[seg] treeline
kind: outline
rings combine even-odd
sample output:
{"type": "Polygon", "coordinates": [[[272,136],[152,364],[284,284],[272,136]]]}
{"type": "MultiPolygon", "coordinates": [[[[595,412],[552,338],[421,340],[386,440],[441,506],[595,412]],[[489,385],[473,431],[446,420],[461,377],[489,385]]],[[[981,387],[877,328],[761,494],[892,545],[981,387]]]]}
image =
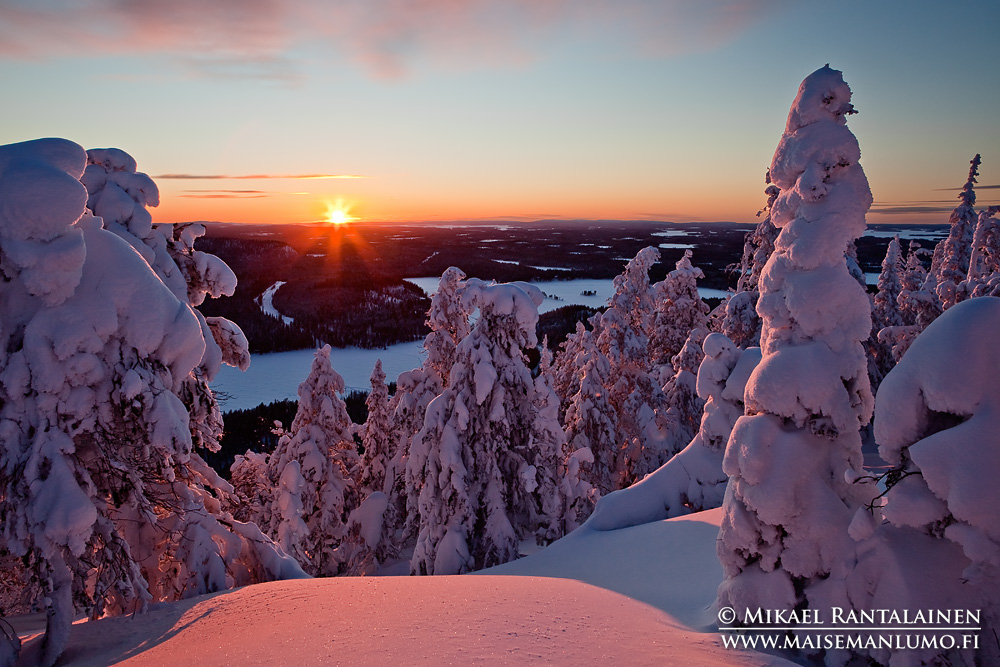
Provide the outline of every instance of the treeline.
{"type": "MultiPolygon", "coordinates": [[[[284,399],[250,408],[223,412],[224,432],[220,440],[220,449],[216,452],[202,452],[203,459],[227,480],[230,476],[230,469],[237,455],[243,454],[248,450],[266,453],[272,452],[278,444],[279,434],[275,432],[277,428],[275,422],[280,422],[282,429],[290,429],[299,404],[296,400],[284,399]]],[[[348,414],[354,424],[364,424],[368,417],[368,411],[365,401],[369,392],[352,390],[344,396],[348,414]]],[[[389,384],[390,393],[395,393],[395,381],[389,384]]]]}
{"type": "Polygon", "coordinates": [[[347,286],[336,280],[326,280],[318,282],[284,284],[275,294],[273,302],[276,309],[284,315],[294,319],[294,324],[310,334],[316,341],[336,347],[356,346],[366,348],[382,348],[399,343],[420,339],[428,333],[425,322],[429,301],[421,289],[408,282],[387,285],[347,286]]]}

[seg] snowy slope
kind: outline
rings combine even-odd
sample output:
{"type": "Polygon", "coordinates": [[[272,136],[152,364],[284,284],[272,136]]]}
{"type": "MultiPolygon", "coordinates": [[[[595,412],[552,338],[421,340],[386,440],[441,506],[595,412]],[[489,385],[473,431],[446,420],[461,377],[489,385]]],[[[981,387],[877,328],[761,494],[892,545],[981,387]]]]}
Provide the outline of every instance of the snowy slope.
{"type": "Polygon", "coordinates": [[[112,664],[139,665],[297,665],[357,664],[361,665],[518,664],[741,665],[782,664],[776,657],[723,649],[716,633],[706,631],[713,621],[712,603],[722,574],[714,552],[720,514],[716,511],[604,533],[582,529],[534,555],[474,576],[341,578],[268,583],[158,606],[146,614],[76,624],[62,664],[80,667],[112,664]]]}

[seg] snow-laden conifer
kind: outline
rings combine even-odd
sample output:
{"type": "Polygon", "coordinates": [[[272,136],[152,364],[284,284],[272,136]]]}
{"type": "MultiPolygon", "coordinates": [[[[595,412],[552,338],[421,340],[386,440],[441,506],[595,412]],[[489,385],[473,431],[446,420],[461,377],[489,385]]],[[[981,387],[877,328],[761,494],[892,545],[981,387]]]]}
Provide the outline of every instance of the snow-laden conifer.
{"type": "Polygon", "coordinates": [[[52,664],[61,653],[74,615],[80,609],[93,617],[142,609],[148,601],[169,600],[300,572],[254,525],[236,522],[220,508],[225,485],[197,454],[186,392],[208,350],[201,322],[187,302],[187,281],[164,248],[159,255],[138,238],[151,235],[145,204],[157,203],[153,181],[135,171],[134,161],[121,151],[107,151],[126,167],[110,176],[119,190],[92,188],[109,194],[103,203],[89,200],[92,183],[81,184],[89,157],[79,146],[65,140],[47,139],[0,147],[0,267],[7,278],[0,287],[2,355],[0,359],[0,510],[5,548],[28,564],[28,578],[41,584],[49,623],[41,663],[52,664]],[[85,207],[89,203],[109,217],[107,224],[85,207]]]}
{"type": "Polygon", "coordinates": [[[723,469],[730,477],[718,550],[726,577],[719,590],[720,604],[738,609],[778,609],[850,607],[844,580],[853,565],[854,551],[846,530],[863,499],[861,489],[845,480],[845,475],[856,475],[862,464],[860,427],[869,422],[873,405],[863,345],[871,330],[870,304],[864,289],[849,272],[845,255],[851,242],[865,232],[865,214],[873,200],[861,165],[858,142],[846,126],[846,116],[854,112],[850,90],[839,72],[826,67],[811,74],[801,84],[771,165],[771,177],[781,190],[772,210],[772,221],[781,231],[761,277],[758,309],[762,318],[762,357],[745,390],[747,414],[736,422],[726,450],[723,469]]]}
{"type": "MultiPolygon", "coordinates": [[[[580,326],[573,348],[577,353],[573,364],[578,367],[577,390],[570,398],[565,417],[565,433],[570,450],[577,453],[576,464],[579,478],[587,481],[596,491],[596,496],[605,495],[622,487],[627,471],[627,464],[618,437],[618,422],[617,413],[611,403],[607,387],[610,375],[610,366],[608,360],[598,348],[591,332],[584,330],[580,326]]],[[[578,504],[577,516],[584,519],[593,508],[583,501],[578,504]]]]}
{"type": "Polygon", "coordinates": [[[765,176],[767,201],[763,209],[757,212],[758,216],[765,214],[764,219],[745,238],[743,254],[737,269],[739,273],[736,292],[720,307],[724,313],[721,323],[721,331],[741,348],[760,345],[760,318],[756,311],[756,303],[759,296],[759,282],[761,273],[774,248],[774,242],[779,230],[771,223],[771,208],[780,191],[772,182],[768,171],[765,176]]]}
{"type": "MultiPolygon", "coordinates": [[[[691,263],[692,250],[685,250],[683,257],[675,264],[676,268],[667,274],[664,280],[652,286],[655,308],[651,324],[649,348],[654,366],[670,366],[674,356],[679,353],[690,333],[698,328],[707,332],[709,308],[701,298],[697,290],[697,282],[705,274],[691,263]]],[[[659,378],[664,382],[673,375],[676,369],[668,368],[668,376],[659,378]]]]}
{"type": "Polygon", "coordinates": [[[374,572],[380,564],[397,555],[395,533],[400,519],[395,515],[400,509],[391,496],[396,488],[396,471],[393,464],[393,448],[396,441],[396,434],[391,421],[389,396],[381,361],[377,360],[370,379],[371,390],[366,398],[368,416],[361,428],[362,453],[359,476],[360,505],[349,515],[346,539],[342,549],[346,558],[345,571],[350,574],[366,574],[374,572]]]}
{"type": "Polygon", "coordinates": [[[534,525],[547,505],[543,495],[552,489],[542,475],[555,458],[533,434],[535,386],[522,350],[536,346],[537,306],[543,295],[528,285],[487,285],[477,280],[468,280],[463,295],[470,310],[478,305],[480,316],[470,334],[458,344],[449,387],[428,405],[423,428],[412,443],[410,469],[418,460],[422,464],[418,473],[420,525],[410,571],[416,574],[454,574],[502,563],[517,557],[519,540],[541,527],[534,525]]]}
{"type": "Polygon", "coordinates": [[[625,271],[614,279],[615,292],[606,311],[592,318],[598,349],[609,361],[607,385],[608,399],[616,412],[618,432],[615,448],[623,451],[625,474],[623,484],[630,484],[657,468],[676,452],[676,443],[671,442],[669,421],[666,412],[666,398],[659,382],[652,372],[649,339],[653,324],[654,301],[648,275],[649,268],[660,258],[659,249],[649,247],[641,250],[626,266],[625,271]]]}
{"type": "Polygon", "coordinates": [[[462,298],[465,282],[466,274],[456,267],[449,267],[441,276],[437,289],[431,299],[431,303],[426,322],[431,331],[426,338],[424,347],[428,355],[425,365],[437,372],[444,386],[448,384],[450,371],[455,359],[455,347],[470,331],[470,321],[471,311],[467,309],[468,300],[462,298]]]}
{"type": "Polygon", "coordinates": [[[959,195],[960,203],[952,212],[949,219],[949,236],[936,245],[928,279],[933,281],[933,287],[943,310],[968,297],[961,287],[968,274],[973,241],[977,220],[975,208],[976,196],[974,188],[981,160],[978,153],[970,162],[968,178],[959,195]]]}
{"type": "Polygon", "coordinates": [[[759,348],[740,349],[722,334],[713,333],[705,337],[703,345],[704,358],[698,370],[697,393],[706,402],[698,433],[684,449],[657,470],[632,486],[601,498],[587,526],[596,530],[612,530],[714,508],[722,504],[728,480],[722,465],[724,451],[734,424],[744,411],[743,399],[746,382],[761,357],[759,348]]]}
{"type": "Polygon", "coordinates": [[[677,449],[681,449],[689,443],[698,430],[705,401],[698,395],[696,387],[698,369],[704,358],[702,347],[707,331],[699,327],[692,330],[685,341],[681,349],[671,360],[672,375],[663,387],[666,398],[667,411],[672,431],[672,438],[678,445],[677,449]]]}
{"type": "Polygon", "coordinates": [[[995,216],[1000,207],[992,206],[979,213],[976,229],[973,240],[969,271],[963,289],[970,297],[991,296],[1000,296],[1000,223],[995,216]]]}
{"type": "Polygon", "coordinates": [[[353,440],[355,428],[340,397],[345,388],[343,379],[331,366],[329,345],[316,350],[310,373],[298,388],[298,408],[290,429],[281,437],[275,450],[270,456],[268,476],[278,488],[262,519],[262,528],[274,537],[284,550],[296,558],[306,572],[318,576],[334,576],[340,573],[343,555],[335,553],[345,535],[348,515],[360,503],[355,478],[358,460],[353,440]]]}
{"type": "MultiPolygon", "coordinates": [[[[1000,357],[994,335],[1000,326],[1000,299],[979,297],[952,306],[919,335],[894,369],[884,379],[876,400],[874,427],[881,457],[893,467],[883,501],[874,519],[863,509],[852,526],[852,535],[862,543],[864,556],[855,573],[852,594],[857,607],[872,609],[973,609],[981,611],[980,627],[996,627],[1000,620],[1000,523],[995,509],[1000,500],[1000,487],[995,483],[1000,471],[1000,357]]],[[[913,660],[925,664],[996,664],[1000,659],[1000,645],[987,641],[957,648],[923,645],[913,650],[876,650],[869,656],[884,665],[913,660]]]]}

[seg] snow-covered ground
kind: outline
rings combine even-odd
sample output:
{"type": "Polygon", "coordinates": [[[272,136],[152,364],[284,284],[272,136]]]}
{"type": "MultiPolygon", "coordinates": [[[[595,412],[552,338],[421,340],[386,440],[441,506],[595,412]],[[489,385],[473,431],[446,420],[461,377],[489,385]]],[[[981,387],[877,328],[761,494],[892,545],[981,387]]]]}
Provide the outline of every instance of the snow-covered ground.
{"type": "Polygon", "coordinates": [[[260,296],[258,302],[263,313],[282,320],[287,325],[291,325],[295,319],[283,315],[274,308],[273,303],[273,299],[274,295],[281,286],[285,284],[285,281],[277,281],[263,292],[260,296]]]}
{"type": "MultiPolygon", "coordinates": [[[[360,577],[275,582],[156,606],[145,614],[75,624],[62,662],[66,667],[166,665],[350,665],[531,664],[580,665],[745,665],[790,664],[772,656],[724,648],[714,627],[713,599],[722,574],[714,551],[722,510],[606,532],[583,528],[536,554],[477,575],[433,577],[360,577]]],[[[33,645],[28,645],[23,656],[30,661],[33,645]]]]}
{"type": "MultiPolygon", "coordinates": [[[[245,409],[280,399],[297,399],[297,388],[309,373],[315,350],[307,349],[287,352],[253,355],[249,369],[244,372],[230,366],[223,366],[212,384],[212,390],[224,393],[223,410],[245,409]]],[[[331,352],[331,362],[335,370],[343,377],[348,390],[355,389],[365,391],[370,389],[370,376],[376,361],[381,358],[387,381],[394,381],[400,373],[419,367],[423,361],[422,340],[394,345],[384,349],[334,348],[331,352]]]]}

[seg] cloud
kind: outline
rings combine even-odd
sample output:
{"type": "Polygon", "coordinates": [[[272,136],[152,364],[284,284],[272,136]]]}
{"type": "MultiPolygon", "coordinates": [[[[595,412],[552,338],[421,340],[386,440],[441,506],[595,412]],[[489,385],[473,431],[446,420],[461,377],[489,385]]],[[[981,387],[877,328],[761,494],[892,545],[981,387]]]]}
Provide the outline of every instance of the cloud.
{"type": "Polygon", "coordinates": [[[352,174],[324,174],[320,173],[308,174],[259,174],[237,175],[203,174],[170,173],[153,176],[154,180],[255,180],[278,179],[303,180],[338,179],[362,179],[367,177],[362,175],[352,174]]]}
{"type": "MultiPolygon", "coordinates": [[[[977,190],[1000,189],[1000,185],[982,185],[976,184],[973,189],[977,190]]],[[[947,191],[958,192],[963,190],[964,186],[959,187],[945,188],[938,188],[934,191],[947,191]]]]}
{"type": "Polygon", "coordinates": [[[234,199],[259,198],[273,196],[296,196],[307,195],[310,193],[304,192],[284,192],[260,190],[182,190],[179,196],[185,198],[210,199],[234,199]]]}
{"type": "Polygon", "coordinates": [[[351,61],[379,77],[402,77],[423,60],[463,66],[531,61],[547,52],[559,40],[658,57],[710,50],[727,43],[792,0],[210,0],[78,0],[0,0],[0,55],[33,58],[118,54],[167,54],[188,71],[201,76],[252,77],[282,81],[295,80],[298,46],[321,47],[332,66],[351,61]]]}

